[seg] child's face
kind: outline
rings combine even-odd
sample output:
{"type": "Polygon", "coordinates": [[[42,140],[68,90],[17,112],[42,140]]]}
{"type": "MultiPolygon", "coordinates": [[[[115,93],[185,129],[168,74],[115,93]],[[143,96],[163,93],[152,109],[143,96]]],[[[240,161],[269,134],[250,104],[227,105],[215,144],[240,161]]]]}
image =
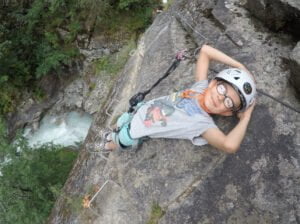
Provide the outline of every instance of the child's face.
{"type": "Polygon", "coordinates": [[[211,113],[226,116],[230,116],[234,113],[232,113],[232,109],[228,108],[233,105],[231,104],[233,103],[234,108],[239,108],[241,103],[238,95],[232,86],[227,83],[223,82],[221,84],[224,86],[218,86],[221,83],[217,81],[218,80],[212,80],[210,83],[205,95],[204,103],[211,113]],[[225,95],[229,98],[225,100],[225,96],[219,93],[219,91],[223,91],[227,93],[225,95]],[[220,88],[218,93],[217,87],[220,88]]]}

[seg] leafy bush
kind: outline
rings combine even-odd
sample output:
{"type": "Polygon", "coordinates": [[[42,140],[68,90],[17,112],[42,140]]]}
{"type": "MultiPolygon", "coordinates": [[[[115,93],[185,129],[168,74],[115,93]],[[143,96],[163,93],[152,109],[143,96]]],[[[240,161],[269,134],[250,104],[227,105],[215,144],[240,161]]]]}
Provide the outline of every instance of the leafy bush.
{"type": "Polygon", "coordinates": [[[20,90],[32,88],[36,80],[53,71],[59,74],[62,68],[67,65],[80,54],[75,44],[75,40],[79,34],[91,32],[95,27],[92,26],[88,28],[83,24],[91,23],[97,24],[102,33],[106,33],[110,34],[109,39],[116,33],[122,30],[123,32],[120,39],[129,38],[132,33],[142,30],[151,22],[152,10],[160,4],[160,0],[54,0],[50,1],[40,0],[32,0],[28,1],[6,1],[0,9],[0,87],[3,92],[0,95],[0,115],[12,111],[16,108],[17,102],[21,94],[17,95],[20,90]],[[66,34],[60,33],[62,29],[66,34]],[[13,90],[17,94],[12,94],[13,90]],[[129,35],[122,35],[126,33],[129,35]]]}
{"type": "Polygon", "coordinates": [[[0,178],[0,223],[15,224],[39,224],[44,222],[48,216],[51,209],[64,183],[73,164],[74,159],[77,157],[77,152],[64,149],[62,147],[56,146],[50,144],[44,145],[37,149],[31,149],[25,139],[19,138],[16,144],[9,144],[6,137],[5,128],[2,121],[0,124],[0,159],[1,157],[0,169],[1,173],[0,178]]]}
{"type": "MultiPolygon", "coordinates": [[[[0,8],[0,87],[3,91],[0,97],[0,104],[3,105],[0,109],[0,113],[6,113],[13,110],[19,97],[10,93],[12,89],[17,92],[25,88],[31,88],[36,80],[54,70],[58,72],[62,65],[67,65],[72,59],[78,55],[77,50],[72,43],[74,39],[70,38],[65,40],[60,37],[57,28],[66,24],[73,24],[74,22],[64,10],[53,7],[58,1],[53,1],[36,0],[32,1],[27,1],[27,4],[16,4],[12,3],[0,8]]],[[[69,35],[75,37],[80,30],[73,28],[69,35]]],[[[70,4],[63,0],[58,0],[63,3],[70,4]]],[[[69,2],[76,2],[74,0],[69,2]]]]}
{"type": "Polygon", "coordinates": [[[155,7],[160,4],[161,1],[156,0],[119,0],[118,3],[118,8],[121,9],[127,9],[125,10],[134,9],[132,10],[136,9],[149,8],[155,7]]]}

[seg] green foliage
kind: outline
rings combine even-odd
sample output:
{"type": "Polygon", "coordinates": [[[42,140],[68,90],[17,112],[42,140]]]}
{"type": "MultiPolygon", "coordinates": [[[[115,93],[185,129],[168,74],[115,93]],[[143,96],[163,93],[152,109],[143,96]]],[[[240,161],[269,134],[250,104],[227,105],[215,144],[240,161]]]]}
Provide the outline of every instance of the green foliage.
{"type": "Polygon", "coordinates": [[[0,114],[4,114],[15,109],[19,98],[17,93],[12,94],[12,91],[27,89],[31,89],[36,81],[43,76],[54,72],[59,74],[63,68],[69,65],[73,60],[80,55],[75,43],[78,35],[84,33],[88,34],[97,29],[111,41],[119,41],[123,43],[125,39],[129,39],[133,33],[140,32],[151,23],[153,9],[162,3],[160,0],[53,0],[49,1],[41,0],[31,0],[29,1],[9,1],[5,3],[5,7],[0,7],[0,87],[2,92],[0,95],[0,114]]]}
{"type": "Polygon", "coordinates": [[[152,8],[160,4],[160,1],[158,0],[154,1],[156,0],[119,0],[118,3],[118,8],[120,9],[124,9],[129,10],[129,9],[133,10],[145,8],[152,8]]]}
{"type": "Polygon", "coordinates": [[[30,148],[24,138],[19,138],[15,144],[9,144],[6,137],[5,128],[2,121],[0,123],[0,157],[1,161],[7,161],[0,165],[1,174],[0,179],[0,223],[29,224],[39,224],[44,222],[48,216],[51,209],[55,201],[58,196],[72,166],[74,160],[77,156],[77,152],[61,148],[63,147],[55,146],[50,144],[41,146],[40,148],[34,149],[30,148]]]}
{"type": "Polygon", "coordinates": [[[120,68],[123,68],[129,56],[131,50],[134,49],[135,45],[135,43],[133,39],[132,39],[128,41],[128,42],[120,51],[115,54],[109,56],[105,56],[101,58],[95,62],[96,66],[96,73],[99,73],[103,71],[107,74],[114,75],[122,69],[120,68]]]}
{"type": "MultiPolygon", "coordinates": [[[[130,34],[143,31],[147,26],[151,24],[153,8],[156,8],[157,4],[152,3],[147,5],[148,4],[129,4],[128,1],[125,5],[125,1],[118,1],[115,4],[115,10],[110,11],[109,15],[105,15],[101,17],[98,17],[97,25],[97,29],[103,31],[107,35],[109,39],[113,39],[119,41],[125,38],[127,33],[131,33],[130,34]],[[115,38],[120,34],[121,38],[115,38]],[[145,5],[145,7],[142,6],[145,5]]],[[[145,2],[142,0],[136,0],[134,1],[145,2]]]]}
{"type": "Polygon", "coordinates": [[[18,99],[20,97],[20,93],[18,89],[14,86],[9,83],[8,83],[5,85],[1,85],[1,82],[0,84],[0,89],[1,87],[0,96],[0,114],[4,112],[10,112],[14,110],[15,106],[14,100],[18,99]]]}
{"type": "Polygon", "coordinates": [[[159,220],[165,213],[165,211],[163,211],[159,204],[155,202],[155,204],[154,202],[151,209],[151,213],[149,221],[148,220],[147,224],[157,224],[159,220]]]}
{"type": "Polygon", "coordinates": [[[0,114],[14,110],[16,102],[19,98],[12,94],[12,90],[16,91],[26,88],[31,88],[34,81],[52,71],[59,72],[61,67],[70,63],[70,61],[78,55],[78,51],[72,42],[81,29],[78,26],[77,18],[70,18],[69,13],[77,10],[76,5],[77,0],[60,0],[54,1],[34,0],[32,1],[26,1],[26,4],[9,3],[4,7],[0,8],[0,87],[3,91],[0,95],[0,114]],[[71,24],[71,28],[69,32],[69,38],[63,40],[58,32],[58,28],[68,28],[67,24],[71,24]],[[70,10],[65,7],[70,6],[70,10]]]}
{"type": "Polygon", "coordinates": [[[37,102],[40,102],[45,99],[45,93],[41,88],[37,87],[36,86],[33,90],[33,94],[34,98],[37,102]]]}

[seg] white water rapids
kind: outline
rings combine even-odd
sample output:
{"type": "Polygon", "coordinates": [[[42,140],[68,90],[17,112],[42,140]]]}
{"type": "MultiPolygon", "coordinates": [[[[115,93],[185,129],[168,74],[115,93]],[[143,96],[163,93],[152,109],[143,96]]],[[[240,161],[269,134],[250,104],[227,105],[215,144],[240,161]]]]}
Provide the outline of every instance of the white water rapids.
{"type": "Polygon", "coordinates": [[[38,146],[44,143],[52,142],[53,144],[57,144],[65,146],[76,146],[76,143],[82,142],[86,137],[90,126],[92,122],[92,116],[86,113],[71,112],[57,117],[47,115],[43,118],[38,129],[33,132],[31,128],[25,128],[24,132],[24,136],[28,139],[30,146],[38,146]]]}

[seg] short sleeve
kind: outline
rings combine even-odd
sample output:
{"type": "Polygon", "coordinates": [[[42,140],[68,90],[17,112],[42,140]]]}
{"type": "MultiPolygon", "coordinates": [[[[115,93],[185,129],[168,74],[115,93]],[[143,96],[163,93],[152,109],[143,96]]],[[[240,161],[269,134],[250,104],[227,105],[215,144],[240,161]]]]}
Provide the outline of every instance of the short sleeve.
{"type": "Polygon", "coordinates": [[[217,128],[217,127],[214,122],[212,122],[208,124],[204,126],[204,127],[199,134],[199,135],[193,137],[191,140],[193,144],[199,146],[204,145],[209,143],[201,136],[204,132],[210,128],[217,128]]]}

